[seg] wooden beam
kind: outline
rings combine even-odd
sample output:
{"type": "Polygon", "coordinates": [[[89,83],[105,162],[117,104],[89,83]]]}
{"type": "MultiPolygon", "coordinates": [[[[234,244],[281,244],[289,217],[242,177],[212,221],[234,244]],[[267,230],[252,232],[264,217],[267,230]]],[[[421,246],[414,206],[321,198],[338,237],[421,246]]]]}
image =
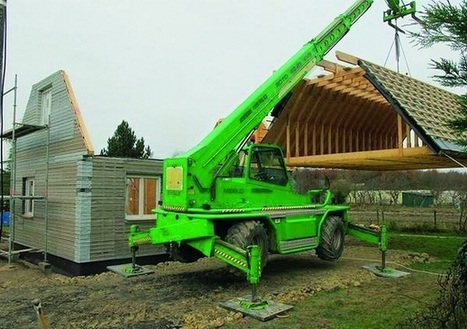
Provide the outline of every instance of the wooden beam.
{"type": "MultiPolygon", "coordinates": [[[[325,125],[329,125],[333,118],[336,114],[334,110],[333,101],[335,98],[335,94],[328,90],[323,90],[323,97],[320,101],[320,106],[316,109],[312,119],[317,122],[325,125]]],[[[312,117],[308,115],[307,120],[308,120],[312,117]]]]}
{"type": "Polygon", "coordinates": [[[364,129],[369,125],[367,123],[369,118],[374,117],[375,113],[375,109],[376,110],[378,106],[374,103],[367,100],[362,100],[360,109],[358,116],[355,117],[352,128],[356,131],[360,131],[364,129]]]}
{"type": "Polygon", "coordinates": [[[350,96],[353,96],[357,97],[382,104],[386,104],[388,103],[386,99],[377,91],[376,90],[372,90],[368,91],[366,90],[352,89],[354,90],[348,91],[348,92],[350,96]]]}
{"type": "Polygon", "coordinates": [[[299,156],[300,154],[299,149],[299,145],[300,135],[299,130],[300,120],[298,120],[296,121],[295,130],[295,156],[299,156]]]}
{"type": "Polygon", "coordinates": [[[367,137],[364,130],[363,132],[362,130],[362,151],[367,151],[367,145],[366,147],[367,141],[367,137]]]}
{"type": "Polygon", "coordinates": [[[335,119],[333,125],[337,127],[344,127],[348,126],[348,121],[353,120],[355,111],[356,111],[358,102],[352,102],[352,101],[347,94],[340,94],[340,93],[334,98],[334,102],[338,104],[345,104],[345,110],[343,107],[343,110],[338,112],[336,111],[335,119]]]}
{"type": "Polygon", "coordinates": [[[309,95],[317,93],[319,96],[319,90],[317,90],[316,86],[306,86],[300,93],[296,100],[294,110],[295,120],[299,121],[303,119],[303,116],[306,116],[308,105],[313,99],[313,97],[309,97],[309,95]]]}
{"type": "Polygon", "coordinates": [[[293,166],[307,166],[319,164],[324,165],[327,163],[345,163],[364,164],[365,161],[374,161],[383,163],[385,161],[396,161],[402,158],[406,158],[408,159],[418,157],[431,156],[436,157],[428,147],[422,147],[418,148],[412,148],[407,150],[402,157],[399,154],[399,149],[378,150],[347,153],[338,153],[304,157],[296,157],[288,159],[287,164],[293,166]]]}
{"type": "Polygon", "coordinates": [[[349,86],[347,85],[337,86],[339,87],[334,88],[334,91],[340,91],[340,92],[352,95],[359,92],[359,91],[371,93],[372,92],[376,93],[380,94],[379,93],[371,84],[367,83],[354,82],[354,83],[349,86]]]}
{"type": "Polygon", "coordinates": [[[312,155],[316,155],[317,154],[316,145],[317,139],[316,137],[317,133],[316,129],[317,131],[316,125],[313,125],[312,132],[312,155]]]}
{"type": "Polygon", "coordinates": [[[379,105],[375,108],[375,112],[372,120],[368,119],[367,124],[371,126],[374,133],[378,135],[385,135],[390,132],[396,134],[397,134],[397,113],[387,104],[385,105],[379,105]]]}
{"type": "Polygon", "coordinates": [[[337,73],[340,71],[342,71],[345,67],[337,63],[326,60],[321,60],[318,65],[328,72],[337,73]]]}
{"type": "Polygon", "coordinates": [[[355,68],[345,68],[337,73],[324,75],[314,78],[308,79],[307,77],[305,80],[307,84],[316,84],[327,80],[331,80],[340,79],[351,76],[356,77],[358,76],[361,77],[365,74],[365,72],[362,68],[358,67],[353,67],[355,68]]]}
{"type": "Polygon", "coordinates": [[[65,71],[60,71],[63,81],[65,85],[68,96],[75,115],[77,126],[81,135],[84,146],[88,155],[94,155],[94,150],[90,136],[85,125],[85,123],[80,110],[77,99],[75,95],[68,76],[65,71]]]}
{"type": "Polygon", "coordinates": [[[316,85],[321,82],[328,80],[332,80],[336,77],[335,76],[334,74],[327,74],[329,75],[324,75],[322,76],[309,79],[310,78],[305,78],[304,81],[305,81],[307,85],[316,85]]]}
{"type": "Polygon", "coordinates": [[[348,75],[350,76],[337,77],[331,80],[322,81],[317,83],[316,85],[322,87],[320,86],[327,88],[334,88],[338,87],[342,88],[341,86],[349,86],[357,87],[359,83],[360,75],[348,75]]]}
{"type": "Polygon", "coordinates": [[[312,117],[316,120],[313,120],[316,122],[317,113],[315,112],[321,113],[318,110],[322,103],[327,101],[327,96],[328,98],[326,91],[322,88],[315,88],[317,89],[313,89],[313,92],[309,94],[308,100],[307,101],[304,106],[304,108],[306,112],[304,119],[306,122],[310,121],[312,117]]]}
{"type": "Polygon", "coordinates": [[[320,142],[320,154],[323,155],[324,153],[324,125],[321,125],[320,142]]]}
{"type": "Polygon", "coordinates": [[[344,153],[347,152],[347,138],[346,131],[345,127],[344,127],[341,134],[342,136],[342,150],[344,153]]]}
{"type": "Polygon", "coordinates": [[[336,51],[336,58],[341,61],[349,64],[358,65],[358,62],[359,58],[355,56],[339,51],[336,51]]]}
{"type": "Polygon", "coordinates": [[[411,148],[412,147],[411,132],[410,132],[411,130],[409,125],[407,123],[406,125],[406,139],[407,143],[406,143],[407,145],[406,146],[407,148],[411,148]]]}
{"type": "Polygon", "coordinates": [[[359,130],[357,130],[356,133],[356,140],[355,144],[356,148],[355,147],[355,152],[359,152],[360,151],[359,147],[360,149],[359,136],[359,130]]]}
{"type": "Polygon", "coordinates": [[[403,131],[402,118],[399,114],[397,117],[398,125],[398,143],[399,155],[402,156],[403,154],[403,131]]]}
{"type": "MultiPolygon", "coordinates": [[[[316,84],[317,87],[326,87],[327,89],[331,89],[339,85],[344,82],[344,77],[335,77],[331,80],[326,80],[320,81],[317,83],[316,84]]],[[[348,84],[350,82],[347,82],[347,83],[348,84]]],[[[348,81],[349,81],[350,80],[345,80],[348,81]]]]}
{"type": "Polygon", "coordinates": [[[335,146],[334,149],[333,153],[339,153],[339,128],[337,125],[335,129],[334,146],[335,146]]]}

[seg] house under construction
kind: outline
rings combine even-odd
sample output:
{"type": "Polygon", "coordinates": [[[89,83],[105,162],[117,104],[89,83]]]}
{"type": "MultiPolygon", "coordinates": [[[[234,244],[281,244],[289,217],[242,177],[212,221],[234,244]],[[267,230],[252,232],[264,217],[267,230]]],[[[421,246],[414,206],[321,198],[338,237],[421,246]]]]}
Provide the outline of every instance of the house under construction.
{"type": "MultiPolygon", "coordinates": [[[[87,274],[104,270],[106,265],[128,261],[130,255],[127,242],[127,236],[131,224],[137,223],[142,227],[153,225],[152,209],[159,203],[162,166],[161,160],[148,159],[113,158],[95,155],[86,127],[68,77],[64,71],[59,71],[34,85],[21,123],[14,123],[13,129],[5,133],[3,137],[13,139],[10,243],[9,258],[21,252],[24,258],[39,251],[41,257],[59,270],[72,274],[87,274]]],[[[163,250],[148,247],[141,252],[152,259],[163,254],[163,250]]]]}

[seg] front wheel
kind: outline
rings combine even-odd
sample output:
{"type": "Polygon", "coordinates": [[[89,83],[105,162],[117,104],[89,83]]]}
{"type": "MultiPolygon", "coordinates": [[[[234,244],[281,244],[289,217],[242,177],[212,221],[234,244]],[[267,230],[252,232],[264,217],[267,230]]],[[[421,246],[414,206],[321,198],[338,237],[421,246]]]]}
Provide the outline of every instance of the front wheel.
{"type": "Polygon", "coordinates": [[[333,261],[339,259],[343,253],[344,245],[344,226],[341,218],[337,216],[329,216],[326,220],[322,226],[321,231],[321,240],[316,252],[319,258],[325,260],[333,261]]]}
{"type": "Polygon", "coordinates": [[[225,240],[229,243],[239,247],[242,249],[245,249],[249,246],[256,245],[260,248],[261,269],[263,269],[267,263],[269,246],[268,237],[267,233],[263,225],[259,221],[253,220],[249,220],[247,221],[239,222],[231,226],[228,230],[225,240]]]}

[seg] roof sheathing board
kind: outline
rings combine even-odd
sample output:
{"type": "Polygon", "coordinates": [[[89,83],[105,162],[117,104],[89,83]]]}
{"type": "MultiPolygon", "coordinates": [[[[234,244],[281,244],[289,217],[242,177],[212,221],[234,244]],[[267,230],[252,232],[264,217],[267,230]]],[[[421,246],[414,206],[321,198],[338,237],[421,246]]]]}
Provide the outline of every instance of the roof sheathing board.
{"type": "Polygon", "coordinates": [[[392,104],[394,108],[424,141],[428,145],[437,152],[442,149],[450,151],[460,151],[459,147],[445,149],[445,147],[449,145],[455,146],[456,137],[448,126],[449,120],[459,115],[459,109],[460,105],[456,99],[457,95],[404,75],[363,60],[359,60],[359,64],[366,72],[367,77],[375,86],[388,100],[392,104]]]}

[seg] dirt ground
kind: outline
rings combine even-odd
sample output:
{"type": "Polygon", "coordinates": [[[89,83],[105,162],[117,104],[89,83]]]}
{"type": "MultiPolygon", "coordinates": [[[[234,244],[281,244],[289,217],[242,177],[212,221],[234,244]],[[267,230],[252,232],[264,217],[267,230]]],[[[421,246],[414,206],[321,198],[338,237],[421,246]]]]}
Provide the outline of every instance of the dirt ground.
{"type": "MultiPolygon", "coordinates": [[[[216,259],[202,259],[195,263],[185,264],[170,262],[147,266],[156,273],[139,277],[125,278],[112,272],[106,272],[98,275],[83,277],[67,277],[57,274],[44,274],[34,266],[19,262],[10,268],[4,259],[0,258],[0,329],[25,328],[38,328],[38,318],[31,302],[36,298],[40,299],[50,328],[214,328],[229,324],[241,323],[242,314],[225,310],[218,305],[233,298],[247,295],[252,292],[246,281],[231,274],[228,267],[216,259]]],[[[305,298],[322,290],[359,286],[369,281],[376,280],[374,275],[362,269],[362,266],[379,259],[379,251],[374,247],[347,245],[342,258],[336,262],[326,262],[319,259],[312,252],[286,256],[271,256],[258,289],[258,293],[261,297],[278,302],[295,305],[305,298]]],[[[388,255],[388,260],[407,264],[410,257],[406,252],[392,251],[388,255]]],[[[288,316],[294,316],[292,308],[288,316]]]]}

